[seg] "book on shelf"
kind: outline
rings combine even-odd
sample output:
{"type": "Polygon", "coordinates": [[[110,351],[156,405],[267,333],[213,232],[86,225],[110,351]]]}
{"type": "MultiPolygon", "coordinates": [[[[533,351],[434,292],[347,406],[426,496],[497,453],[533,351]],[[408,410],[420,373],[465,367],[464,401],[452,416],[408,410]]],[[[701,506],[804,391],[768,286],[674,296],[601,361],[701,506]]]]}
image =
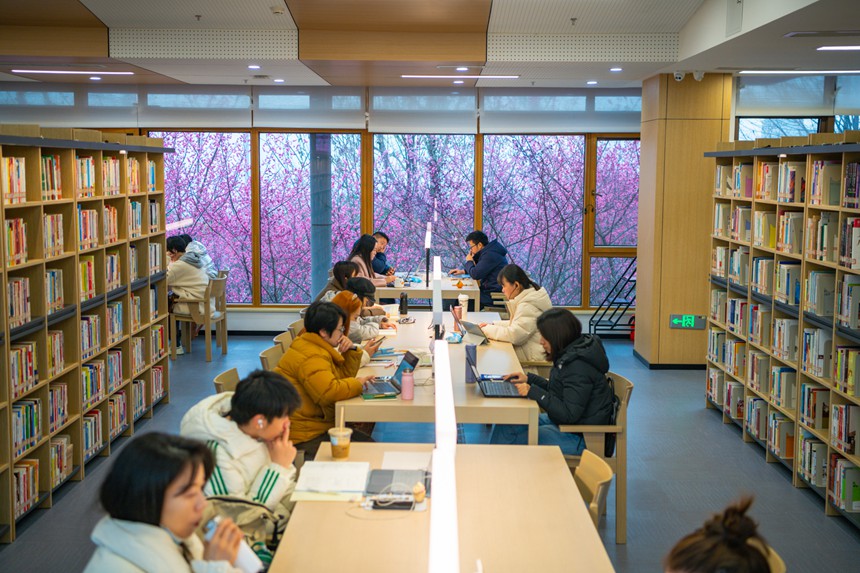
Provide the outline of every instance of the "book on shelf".
{"type": "Polygon", "coordinates": [[[751,222],[752,212],[751,207],[743,206],[737,206],[732,210],[731,225],[731,238],[738,241],[750,242],[751,238],[752,223],[751,222]]]}
{"type": "Polygon", "coordinates": [[[22,218],[5,219],[6,245],[6,262],[8,267],[23,264],[28,261],[27,230],[27,225],[22,218]]]}
{"type": "Polygon", "coordinates": [[[831,454],[830,460],[828,496],[831,502],[840,509],[847,512],[860,512],[860,469],[852,462],[841,457],[837,454],[831,454]]]}
{"type": "Polygon", "coordinates": [[[860,185],[858,185],[858,176],[860,176],[860,162],[850,162],[845,165],[844,194],[843,207],[850,208],[860,208],[860,185]]]}
{"type": "Polygon", "coordinates": [[[724,364],[725,352],[724,345],[726,337],[725,331],[713,328],[708,331],[708,358],[712,361],[720,364],[724,364]]]}
{"type": "Polygon", "coordinates": [[[110,350],[107,355],[108,394],[115,392],[123,383],[122,358],[122,350],[110,350]]]}
{"type": "Polygon", "coordinates": [[[721,165],[717,164],[715,171],[714,194],[723,197],[731,197],[733,186],[732,180],[733,176],[733,167],[730,165],[721,165]]]}
{"type": "Polygon", "coordinates": [[[774,258],[767,256],[761,256],[752,258],[752,273],[751,284],[754,291],[767,296],[771,296],[773,291],[774,258]]]}
{"type": "Polygon", "coordinates": [[[851,396],[858,396],[858,386],[856,382],[857,375],[860,370],[860,347],[854,346],[840,346],[836,347],[834,358],[833,381],[837,389],[851,396]]]}
{"type": "Polygon", "coordinates": [[[135,331],[140,328],[141,324],[141,297],[136,295],[132,295],[130,299],[131,301],[131,329],[135,331]]]}
{"type": "Polygon", "coordinates": [[[781,413],[772,410],[768,415],[768,445],[772,453],[783,459],[794,459],[794,441],[795,433],[794,422],[781,413]]]}
{"type": "Polygon", "coordinates": [[[830,433],[832,445],[838,450],[844,453],[852,455],[858,454],[856,439],[856,433],[860,416],[860,406],[849,404],[831,404],[830,433]]]}
{"type": "Polygon", "coordinates": [[[30,398],[15,402],[12,407],[11,417],[12,435],[12,449],[13,457],[18,457],[37,444],[42,439],[42,402],[40,398],[30,398]]]}
{"type": "Polygon", "coordinates": [[[41,201],[50,201],[62,199],[62,184],[60,156],[55,154],[43,154],[41,157],[41,201]]]}
{"type": "Polygon", "coordinates": [[[80,321],[81,351],[81,360],[92,357],[101,347],[101,318],[97,315],[82,315],[80,321]]]}
{"type": "Polygon", "coordinates": [[[94,298],[97,294],[96,289],[96,283],[95,260],[94,256],[83,256],[79,257],[79,298],[81,302],[94,298]]]}
{"type": "Polygon", "coordinates": [[[64,425],[68,419],[69,414],[68,397],[68,385],[64,383],[56,383],[50,385],[49,392],[49,426],[50,432],[54,432],[64,425]]]}
{"type": "Polygon", "coordinates": [[[808,258],[829,262],[836,262],[838,253],[837,237],[838,225],[838,214],[830,212],[823,212],[819,214],[811,214],[807,219],[805,253],[808,258]]]}
{"type": "Polygon", "coordinates": [[[818,430],[825,430],[829,428],[830,410],[830,390],[823,387],[807,383],[803,383],[800,389],[800,413],[801,421],[809,427],[818,430]]]}
{"type": "Polygon", "coordinates": [[[711,290],[710,309],[710,318],[724,325],[726,321],[726,310],[727,292],[720,290],[711,290]]]}
{"type": "Polygon", "coordinates": [[[840,264],[844,267],[854,270],[860,269],[860,217],[846,217],[843,222],[840,243],[840,264]]]}
{"type": "Polygon", "coordinates": [[[798,320],[787,318],[775,318],[773,328],[773,343],[772,348],[774,355],[783,360],[795,361],[797,357],[798,333],[798,320]]]}
{"type": "Polygon", "coordinates": [[[144,379],[133,379],[132,384],[133,410],[133,417],[136,419],[144,413],[146,409],[146,384],[144,379]]]}
{"type": "Polygon", "coordinates": [[[818,328],[804,328],[803,332],[801,348],[801,360],[803,370],[816,376],[821,377],[827,376],[831,371],[832,341],[832,331],[818,328]]]}
{"type": "Polygon", "coordinates": [[[110,196],[120,195],[121,191],[120,162],[119,158],[107,156],[102,158],[102,178],[103,194],[110,196]]]}
{"type": "Polygon", "coordinates": [[[712,252],[711,274],[721,278],[726,278],[728,273],[729,261],[729,248],[724,246],[715,246],[712,252]]]}
{"type": "Polygon", "coordinates": [[[109,244],[117,242],[119,239],[119,235],[118,212],[116,207],[105,203],[103,211],[103,222],[104,244],[109,244]]]}
{"type": "Polygon", "coordinates": [[[115,251],[111,252],[107,252],[105,256],[105,266],[106,288],[108,292],[121,286],[122,284],[122,280],[120,266],[120,256],[118,252],[115,251]]]}
{"type": "Polygon", "coordinates": [[[165,325],[159,324],[151,326],[151,343],[152,361],[155,362],[166,354],[166,344],[167,342],[165,325]]]}
{"type": "Polygon", "coordinates": [[[774,290],[773,296],[778,301],[791,306],[798,306],[800,302],[801,288],[801,263],[793,261],[781,260],[775,263],[776,268],[774,290]]]}
{"type": "Polygon", "coordinates": [[[144,369],[147,363],[144,351],[145,346],[145,341],[143,337],[132,337],[131,342],[131,357],[132,369],[134,373],[137,373],[144,369]]]}
{"type": "Polygon", "coordinates": [[[106,396],[106,381],[105,360],[96,360],[81,365],[81,377],[82,399],[86,409],[92,407],[106,396]]]}
{"type": "Polygon", "coordinates": [[[749,282],[749,264],[750,252],[748,247],[742,246],[741,247],[730,249],[729,256],[729,280],[734,283],[740,286],[747,286],[749,282]]]}
{"type": "Polygon", "coordinates": [[[129,238],[135,238],[142,236],[142,203],[138,201],[130,201],[128,205],[129,227],[129,238]]]}
{"type": "Polygon", "coordinates": [[[743,384],[735,381],[727,381],[725,391],[724,413],[731,418],[737,420],[743,418],[744,410],[744,389],[743,384]]]}
{"type": "Polygon", "coordinates": [[[746,343],[741,340],[733,339],[727,339],[724,344],[725,368],[731,374],[738,377],[742,376],[746,370],[746,343]]]}
{"type": "Polygon", "coordinates": [[[733,178],[734,182],[733,189],[733,196],[741,198],[751,198],[753,195],[753,164],[741,163],[733,167],[733,178]]]}
{"type": "Polygon", "coordinates": [[[764,247],[774,249],[776,248],[777,230],[777,220],[775,212],[765,211],[756,211],[753,216],[753,242],[755,246],[764,247]]]}
{"type": "Polygon", "coordinates": [[[839,284],[839,313],[837,317],[840,325],[852,329],[857,329],[860,325],[860,275],[844,274],[842,280],[839,284]]]}
{"type": "Polygon", "coordinates": [[[771,375],[769,396],[774,403],[779,406],[788,409],[794,409],[795,405],[796,372],[793,368],[782,366],[773,366],[771,369],[771,375]]]}
{"type": "Polygon", "coordinates": [[[152,160],[147,160],[147,188],[148,192],[152,193],[156,192],[156,182],[157,180],[156,175],[157,171],[156,166],[156,162],[152,160]]]}
{"type": "Polygon", "coordinates": [[[746,335],[747,321],[747,316],[748,304],[745,298],[728,298],[726,304],[726,324],[729,330],[737,334],[746,335]]]}
{"type": "Polygon", "coordinates": [[[64,305],[63,274],[62,269],[49,269],[45,270],[45,288],[47,296],[47,313],[50,314],[63,309],[64,305]]]}
{"type": "Polygon", "coordinates": [[[750,308],[750,327],[749,334],[751,341],[758,345],[765,346],[769,345],[772,313],[769,306],[755,303],[750,308]]]}
{"type": "Polygon", "coordinates": [[[800,440],[800,461],[798,471],[809,483],[817,487],[825,487],[827,483],[826,475],[827,469],[827,445],[823,442],[807,432],[803,431],[800,440]]]}
{"type": "Polygon", "coordinates": [[[77,205],[78,217],[78,246],[79,250],[85,250],[99,246],[98,210],[90,209],[84,209],[81,204],[77,205]]]}
{"type": "Polygon", "coordinates": [[[133,157],[128,157],[127,161],[128,175],[128,188],[130,194],[137,194],[141,192],[140,181],[140,164],[137,158],[133,157]]]}
{"type": "Polygon", "coordinates": [[[48,368],[47,376],[52,377],[56,376],[65,369],[64,350],[64,335],[63,331],[57,330],[48,330],[48,345],[47,362],[48,368]]]}
{"type": "Polygon", "coordinates": [[[768,355],[758,350],[750,350],[749,357],[747,364],[747,372],[748,382],[751,388],[760,392],[766,392],[770,373],[770,364],[768,355]]]}
{"type": "Polygon", "coordinates": [[[779,170],[777,201],[785,203],[803,203],[805,199],[806,173],[806,162],[786,161],[780,163],[779,170]]]}
{"type": "Polygon", "coordinates": [[[123,302],[118,300],[108,303],[106,309],[106,319],[108,334],[108,344],[113,344],[122,339],[124,332],[124,323],[123,302]]]}
{"type": "Polygon", "coordinates": [[[716,236],[728,239],[730,235],[731,225],[731,205],[728,203],[715,203],[714,208],[714,215],[713,234],[716,236]]]}
{"type": "Polygon", "coordinates": [[[24,157],[2,157],[0,160],[0,194],[1,192],[6,205],[24,203],[27,201],[26,194],[26,162],[24,157]]]}
{"type": "Polygon", "coordinates": [[[36,342],[30,341],[11,343],[9,353],[10,377],[11,396],[13,400],[21,396],[33,388],[38,384],[39,376],[36,357],[37,347],[36,342]]]}
{"type": "Polygon", "coordinates": [[[839,205],[839,200],[841,189],[841,174],[842,166],[841,161],[833,160],[817,160],[813,162],[813,169],[812,182],[809,201],[811,205],[839,205]]]}
{"type": "Polygon", "coordinates": [[[160,400],[165,396],[164,381],[164,366],[153,366],[150,372],[152,389],[152,402],[154,403],[159,400],[160,400]]]}
{"type": "Polygon", "coordinates": [[[39,461],[35,459],[22,459],[14,464],[13,469],[14,501],[14,516],[16,519],[20,517],[29,510],[36,506],[39,501],[40,496],[39,489],[39,461]]]}
{"type": "Polygon", "coordinates": [[[756,189],[756,194],[755,198],[758,200],[777,200],[777,190],[778,172],[779,166],[778,162],[761,162],[759,165],[759,174],[758,185],[756,189]]]}
{"type": "Polygon", "coordinates": [[[31,314],[30,293],[30,282],[28,277],[10,277],[8,281],[7,288],[9,320],[9,328],[12,329],[30,322],[32,318],[31,314]]]}
{"type": "Polygon", "coordinates": [[[767,435],[767,402],[760,398],[753,396],[748,396],[746,400],[745,427],[751,435],[760,440],[764,441],[767,435]]]}
{"type": "Polygon", "coordinates": [[[78,192],[78,197],[91,197],[95,196],[95,182],[96,178],[95,161],[92,156],[77,156],[75,164],[76,185],[78,192]]]}
{"type": "Polygon", "coordinates": [[[803,246],[804,214],[802,211],[785,211],[783,210],[779,212],[777,222],[777,243],[776,247],[777,251],[792,254],[801,254],[803,246]]]}
{"type": "Polygon", "coordinates": [[[155,320],[158,316],[158,294],[154,286],[150,288],[149,292],[150,304],[150,320],[155,320]]]}
{"type": "Polygon", "coordinates": [[[725,385],[725,374],[721,369],[710,367],[708,369],[707,390],[706,388],[707,396],[717,405],[722,407],[724,403],[725,385]]]}
{"type": "Polygon", "coordinates": [[[65,434],[61,434],[51,438],[50,443],[51,481],[52,488],[58,487],[64,480],[70,476],[74,468],[73,463],[73,456],[74,446],[69,435],[65,434]]]}
{"type": "Polygon", "coordinates": [[[836,272],[832,271],[810,271],[808,278],[806,280],[806,291],[805,309],[810,312],[820,317],[832,317],[834,313],[836,272]]]}
{"type": "Polygon", "coordinates": [[[102,416],[101,411],[96,409],[88,412],[82,416],[83,446],[85,460],[91,459],[95,454],[104,444],[104,438],[102,430],[102,416]]]}
{"type": "Polygon", "coordinates": [[[161,211],[160,204],[155,200],[149,200],[149,232],[154,233],[158,232],[159,228],[159,223],[161,219],[161,211]]]}
{"type": "Polygon", "coordinates": [[[108,404],[110,439],[114,439],[128,427],[127,410],[127,403],[125,391],[119,391],[109,398],[108,404]]]}
{"type": "Polygon", "coordinates": [[[129,263],[130,277],[132,281],[137,279],[142,278],[139,268],[138,250],[135,245],[130,245],[129,250],[129,263]]]}
{"type": "Polygon", "coordinates": [[[63,255],[64,249],[63,214],[59,213],[55,214],[44,213],[43,218],[44,256],[47,258],[63,255]]]}
{"type": "Polygon", "coordinates": [[[149,243],[149,258],[150,270],[149,268],[150,275],[156,274],[162,270],[162,249],[160,244],[156,243],[149,243]]]}

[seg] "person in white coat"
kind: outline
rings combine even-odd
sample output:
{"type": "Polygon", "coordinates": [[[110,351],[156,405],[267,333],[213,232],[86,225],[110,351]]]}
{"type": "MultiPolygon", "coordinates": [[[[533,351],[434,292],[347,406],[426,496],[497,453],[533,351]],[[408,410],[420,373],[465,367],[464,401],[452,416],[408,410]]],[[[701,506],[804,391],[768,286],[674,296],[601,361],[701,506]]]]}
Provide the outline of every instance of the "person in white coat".
{"type": "Polygon", "coordinates": [[[98,522],[91,537],[97,548],[85,569],[85,573],[153,573],[176,572],[213,573],[240,573],[239,569],[233,568],[243,537],[241,530],[229,519],[222,519],[210,541],[203,542],[194,533],[200,524],[207,501],[202,489],[213,470],[214,464],[211,453],[203,443],[161,433],[147,433],[135,438],[121,451],[101,486],[100,495],[101,504],[108,514],[98,522]]]}
{"type": "Polygon", "coordinates": [[[540,343],[540,334],[537,328],[537,319],[545,311],[553,307],[550,298],[545,289],[530,279],[524,270],[515,264],[508,264],[499,272],[498,281],[507,300],[506,306],[509,312],[510,319],[480,324],[481,328],[489,339],[510,342],[513,346],[519,361],[542,361],[546,359],[544,350],[540,343]]]}
{"type": "Polygon", "coordinates": [[[183,436],[204,441],[215,455],[215,468],[204,489],[207,495],[226,495],[239,497],[263,504],[271,510],[289,515],[289,497],[295,486],[296,470],[293,464],[298,452],[289,439],[290,415],[300,407],[301,399],[297,389],[285,378],[275,371],[254,370],[237,385],[235,392],[224,392],[205,398],[186,413],[181,422],[180,432],[183,436]]]}

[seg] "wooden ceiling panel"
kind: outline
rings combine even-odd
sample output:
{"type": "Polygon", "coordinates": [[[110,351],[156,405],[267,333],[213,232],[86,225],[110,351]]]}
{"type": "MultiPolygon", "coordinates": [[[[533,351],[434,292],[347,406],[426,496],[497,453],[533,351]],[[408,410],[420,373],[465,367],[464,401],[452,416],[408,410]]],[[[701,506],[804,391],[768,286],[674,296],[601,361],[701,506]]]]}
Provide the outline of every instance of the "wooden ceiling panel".
{"type": "MultiPolygon", "coordinates": [[[[463,63],[451,61],[400,61],[396,62],[386,61],[326,60],[322,61],[304,61],[305,65],[322,77],[332,85],[337,86],[436,87],[452,87],[453,83],[451,79],[402,79],[401,74],[434,75],[454,73],[451,67],[463,63]],[[441,69],[436,66],[446,66],[441,69]]],[[[464,80],[463,87],[474,87],[476,80],[464,80]]],[[[482,65],[477,62],[471,65],[482,65]]]]}
{"type": "Polygon", "coordinates": [[[98,18],[77,0],[41,0],[33,1],[11,0],[0,0],[0,9],[3,25],[10,26],[52,26],[75,27],[99,27],[106,28],[98,18]]]}
{"type": "Polygon", "coordinates": [[[144,68],[109,58],[99,58],[64,56],[45,57],[33,56],[20,56],[13,58],[6,58],[0,62],[0,73],[45,83],[93,83],[89,75],[73,74],[28,74],[22,73],[12,74],[11,69],[91,71],[97,76],[101,72],[125,72],[130,71],[135,75],[123,76],[103,75],[101,83],[126,85],[147,84],[169,84],[184,83],[171,77],[152,72],[144,68]]]}
{"type": "Polygon", "coordinates": [[[475,32],[486,33],[489,22],[492,0],[286,0],[291,14],[300,32],[307,30],[333,30],[337,31],[358,30],[375,31],[447,32],[452,33],[475,32]]]}

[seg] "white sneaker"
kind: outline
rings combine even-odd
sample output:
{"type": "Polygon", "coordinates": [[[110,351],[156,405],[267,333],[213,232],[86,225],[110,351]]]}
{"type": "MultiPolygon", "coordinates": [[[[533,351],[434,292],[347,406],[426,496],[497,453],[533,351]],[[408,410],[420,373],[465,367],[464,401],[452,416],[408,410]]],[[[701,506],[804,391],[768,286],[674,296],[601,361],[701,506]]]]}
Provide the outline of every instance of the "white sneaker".
{"type": "Polygon", "coordinates": [[[177,346],[176,351],[176,355],[184,355],[185,353],[184,348],[181,346],[177,346]]]}

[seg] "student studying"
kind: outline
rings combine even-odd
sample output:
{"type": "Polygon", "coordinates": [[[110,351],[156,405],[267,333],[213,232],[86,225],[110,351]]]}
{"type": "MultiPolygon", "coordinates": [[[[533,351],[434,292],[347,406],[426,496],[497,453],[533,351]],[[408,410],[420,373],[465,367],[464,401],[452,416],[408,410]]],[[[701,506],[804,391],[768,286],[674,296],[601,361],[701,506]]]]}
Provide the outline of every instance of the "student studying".
{"type": "Polygon", "coordinates": [[[491,292],[501,292],[501,287],[497,280],[497,276],[506,263],[507,249],[496,240],[490,241],[485,233],[481,231],[472,231],[465,239],[469,249],[466,256],[463,269],[453,269],[448,272],[453,275],[467,274],[472,278],[478,281],[481,294],[481,306],[493,306],[491,292]]]}

